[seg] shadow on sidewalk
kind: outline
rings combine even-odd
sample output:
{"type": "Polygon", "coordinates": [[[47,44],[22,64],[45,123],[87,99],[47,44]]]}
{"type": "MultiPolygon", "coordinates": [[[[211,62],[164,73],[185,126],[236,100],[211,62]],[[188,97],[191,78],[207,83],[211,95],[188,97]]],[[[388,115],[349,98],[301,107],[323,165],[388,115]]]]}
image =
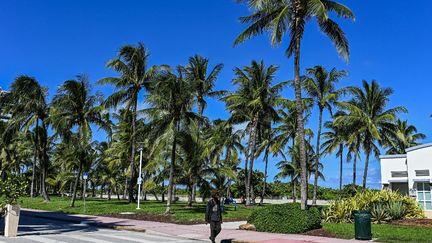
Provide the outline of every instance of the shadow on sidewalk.
{"type": "MultiPolygon", "coordinates": [[[[127,227],[127,225],[124,220],[117,220],[114,222],[102,222],[95,219],[95,217],[88,217],[76,216],[64,213],[56,212],[37,212],[22,210],[19,225],[19,235],[41,235],[58,234],[77,231],[86,232],[91,232],[98,231],[98,227],[107,228],[114,228],[118,226],[127,227]]],[[[4,228],[4,219],[0,219],[0,232],[2,232],[4,228]]]]}

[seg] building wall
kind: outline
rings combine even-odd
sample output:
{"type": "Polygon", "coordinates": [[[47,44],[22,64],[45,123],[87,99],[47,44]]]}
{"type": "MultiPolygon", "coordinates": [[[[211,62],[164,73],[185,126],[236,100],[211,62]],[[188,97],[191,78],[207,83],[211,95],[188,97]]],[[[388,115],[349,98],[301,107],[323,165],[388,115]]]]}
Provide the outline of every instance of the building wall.
{"type": "Polygon", "coordinates": [[[410,151],[408,150],[407,156],[408,164],[408,169],[409,187],[410,189],[415,188],[415,180],[424,180],[429,179],[430,181],[430,176],[426,177],[422,176],[423,177],[417,177],[415,171],[418,170],[428,170],[432,173],[432,146],[428,146],[430,147],[426,147],[410,151]]]}
{"type": "Polygon", "coordinates": [[[385,157],[380,159],[381,169],[381,183],[384,184],[389,184],[389,182],[393,179],[402,179],[400,178],[392,178],[391,176],[391,172],[394,171],[407,171],[406,158],[401,157],[389,158],[385,158],[385,157]]]}

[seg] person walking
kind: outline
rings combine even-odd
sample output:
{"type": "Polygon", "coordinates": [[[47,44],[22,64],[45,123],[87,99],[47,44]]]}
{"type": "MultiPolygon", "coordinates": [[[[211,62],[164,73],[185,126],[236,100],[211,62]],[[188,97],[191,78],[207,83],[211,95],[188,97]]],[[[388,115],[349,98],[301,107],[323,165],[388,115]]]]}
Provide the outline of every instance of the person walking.
{"type": "Polygon", "coordinates": [[[212,198],[208,201],[206,209],[205,219],[206,223],[210,223],[210,235],[209,239],[210,239],[212,243],[215,243],[215,240],[217,236],[220,232],[221,231],[222,217],[222,212],[219,192],[215,191],[213,191],[211,196],[212,198]]]}

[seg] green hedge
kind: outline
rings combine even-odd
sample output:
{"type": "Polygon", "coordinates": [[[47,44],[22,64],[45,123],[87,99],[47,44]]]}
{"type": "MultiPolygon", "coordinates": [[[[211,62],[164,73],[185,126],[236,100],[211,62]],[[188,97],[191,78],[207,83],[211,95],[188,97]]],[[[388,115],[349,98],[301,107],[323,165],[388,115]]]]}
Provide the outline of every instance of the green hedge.
{"type": "Polygon", "coordinates": [[[302,233],[314,229],[321,228],[321,219],[319,209],[312,207],[306,210],[301,210],[299,203],[287,203],[289,204],[273,205],[269,205],[264,208],[256,210],[252,213],[248,219],[248,223],[255,225],[257,231],[279,233],[302,233]]]}

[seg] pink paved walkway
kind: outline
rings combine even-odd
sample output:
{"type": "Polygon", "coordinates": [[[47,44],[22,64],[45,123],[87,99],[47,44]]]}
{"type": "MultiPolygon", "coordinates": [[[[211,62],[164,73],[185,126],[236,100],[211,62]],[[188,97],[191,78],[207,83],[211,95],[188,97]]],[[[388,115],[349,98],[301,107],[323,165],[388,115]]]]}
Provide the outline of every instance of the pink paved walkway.
{"type": "MultiPolygon", "coordinates": [[[[75,215],[53,212],[44,211],[40,210],[24,209],[22,213],[29,216],[54,219],[63,220],[79,223],[80,222],[86,222],[95,225],[110,227],[121,227],[122,229],[139,230],[144,230],[148,233],[153,234],[162,234],[200,240],[208,240],[209,228],[198,225],[182,225],[149,221],[136,220],[84,215],[75,215]]],[[[293,234],[279,234],[259,232],[248,231],[229,229],[223,229],[218,238],[218,240],[229,239],[241,242],[274,243],[325,243],[335,243],[356,242],[353,240],[347,240],[331,238],[310,236],[293,234]]]]}

